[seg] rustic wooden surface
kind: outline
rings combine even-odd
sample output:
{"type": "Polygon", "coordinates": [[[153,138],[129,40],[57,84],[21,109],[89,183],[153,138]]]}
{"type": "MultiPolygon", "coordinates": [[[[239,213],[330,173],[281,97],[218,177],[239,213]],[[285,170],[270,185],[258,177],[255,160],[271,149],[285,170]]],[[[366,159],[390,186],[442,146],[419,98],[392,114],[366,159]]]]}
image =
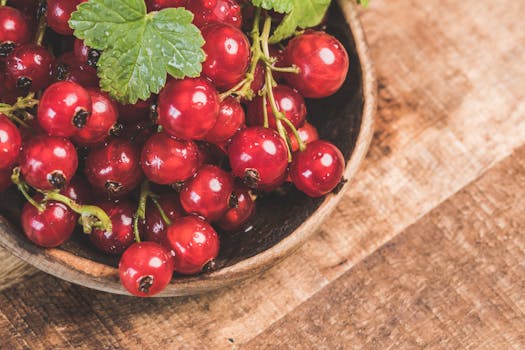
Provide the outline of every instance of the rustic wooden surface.
{"type": "Polygon", "coordinates": [[[17,271],[4,270],[5,289],[0,293],[0,348],[170,349],[175,348],[378,348],[525,348],[525,111],[525,1],[373,0],[369,9],[360,13],[380,79],[378,125],[369,156],[344,200],[316,236],[284,262],[259,277],[239,285],[202,296],[157,300],[139,300],[96,292],[61,281],[23,266],[2,252],[3,266],[17,267],[17,271]]]}

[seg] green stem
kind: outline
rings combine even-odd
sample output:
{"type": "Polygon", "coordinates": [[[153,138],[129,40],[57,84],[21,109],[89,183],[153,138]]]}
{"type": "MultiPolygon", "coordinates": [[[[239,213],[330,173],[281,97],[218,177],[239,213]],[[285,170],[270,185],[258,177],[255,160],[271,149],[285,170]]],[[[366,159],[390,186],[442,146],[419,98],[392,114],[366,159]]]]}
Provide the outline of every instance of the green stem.
{"type": "Polygon", "coordinates": [[[172,222],[169,217],[168,217],[160,204],[157,199],[154,196],[150,197],[150,198],[158,210],[160,214],[162,219],[165,223],[168,226],[172,224],[172,222]]]}
{"type": "Polygon", "coordinates": [[[147,199],[151,194],[149,187],[149,182],[146,180],[142,182],[140,191],[139,202],[137,209],[134,216],[133,228],[135,237],[135,241],[138,243],[141,242],[139,228],[138,229],[139,220],[145,220],[146,214],[146,209],[147,199]]]}

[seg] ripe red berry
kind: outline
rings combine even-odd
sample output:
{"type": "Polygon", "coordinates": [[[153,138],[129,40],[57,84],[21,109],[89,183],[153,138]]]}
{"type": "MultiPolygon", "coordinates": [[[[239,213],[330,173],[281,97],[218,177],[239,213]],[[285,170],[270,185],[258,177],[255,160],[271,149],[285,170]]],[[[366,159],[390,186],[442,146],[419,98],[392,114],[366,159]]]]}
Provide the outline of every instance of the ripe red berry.
{"type": "MultiPolygon", "coordinates": [[[[49,248],[59,246],[69,239],[73,232],[77,221],[78,215],[62,203],[54,201],[49,201],[45,203],[45,209],[41,212],[34,206],[28,202],[23,207],[21,215],[21,222],[23,230],[28,239],[37,245],[49,248]]],[[[41,200],[41,195],[34,199],[41,200]]]]}
{"type": "Polygon", "coordinates": [[[234,97],[229,97],[221,102],[217,121],[214,127],[210,130],[206,136],[206,141],[213,143],[223,143],[229,139],[244,125],[245,119],[245,114],[244,110],[238,101],[234,97]]]}
{"type": "Polygon", "coordinates": [[[319,197],[332,191],[341,182],[345,164],[344,158],[338,148],[329,142],[322,140],[318,140],[308,144],[305,151],[295,153],[293,161],[290,167],[290,175],[293,182],[297,188],[311,197],[319,197]]]}
{"type": "Polygon", "coordinates": [[[55,60],[55,64],[53,68],[52,75],[55,81],[70,81],[78,84],[86,88],[90,87],[99,88],[99,80],[96,69],[88,65],[81,63],[75,56],[73,52],[66,52],[55,60]]]}
{"type": "MultiPolygon", "coordinates": [[[[141,237],[145,240],[155,242],[161,244],[165,241],[167,225],[164,221],[156,205],[152,201],[148,201],[146,209],[146,219],[141,228],[141,237]]],[[[180,205],[179,196],[175,193],[166,193],[159,196],[158,202],[167,217],[172,221],[182,216],[184,212],[180,205]]]]}
{"type": "Polygon", "coordinates": [[[242,23],[242,15],[241,8],[237,1],[233,0],[188,0],[185,8],[194,14],[193,22],[197,27],[201,28],[206,25],[212,23],[225,23],[241,29],[242,23]]]}
{"type": "Polygon", "coordinates": [[[112,130],[117,122],[118,116],[118,107],[116,102],[111,99],[107,93],[100,91],[100,89],[88,88],[87,90],[90,96],[91,102],[91,114],[83,128],[79,129],[71,139],[78,145],[85,146],[91,146],[99,144],[105,141],[109,137],[112,130]]]}
{"type": "Polygon", "coordinates": [[[27,90],[35,92],[45,88],[51,83],[51,73],[53,62],[53,58],[49,51],[38,45],[29,43],[18,47],[6,58],[6,76],[10,83],[20,89],[27,90]]]}
{"type": "Polygon", "coordinates": [[[243,79],[248,68],[250,57],[250,44],[247,38],[241,30],[228,24],[220,23],[213,23],[202,28],[202,33],[203,37],[206,42],[202,49],[206,52],[207,57],[203,65],[202,74],[211,80],[216,87],[220,90],[225,90],[232,87],[243,79]]]}
{"type": "MultiPolygon", "coordinates": [[[[311,124],[306,121],[301,128],[297,129],[299,136],[301,140],[304,144],[308,144],[319,139],[318,130],[311,124]]],[[[290,131],[288,131],[288,135],[290,139],[292,152],[295,152],[299,150],[299,144],[294,134],[290,131]]]]}
{"type": "Polygon", "coordinates": [[[88,1],[89,0],[47,0],[47,9],[46,13],[48,26],[56,32],[63,35],[73,35],[73,29],[69,27],[68,21],[69,21],[72,12],[76,11],[77,7],[80,3],[88,1]]]}
{"type": "Polygon", "coordinates": [[[31,39],[31,31],[28,24],[23,15],[19,10],[8,6],[2,6],[0,9],[0,58],[7,57],[17,45],[28,43],[31,39]]]}
{"type": "Polygon", "coordinates": [[[249,187],[256,188],[263,186],[271,185],[283,177],[288,165],[288,153],[286,143],[277,132],[271,129],[260,127],[250,127],[238,132],[233,138],[228,149],[228,154],[233,174],[243,180],[249,187]]]}
{"type": "Polygon", "coordinates": [[[22,143],[22,138],[20,133],[16,125],[11,122],[4,114],[0,113],[0,169],[5,169],[10,167],[15,164],[18,158],[20,151],[22,143]]]}
{"type": "Polygon", "coordinates": [[[124,252],[119,262],[119,273],[121,282],[128,292],[135,296],[144,297],[150,297],[159,293],[169,284],[173,274],[173,261],[169,253],[166,248],[156,243],[150,242],[142,242],[133,244],[124,252]]]}
{"type": "Polygon", "coordinates": [[[89,93],[81,86],[75,83],[67,81],[55,83],[48,87],[44,92],[40,100],[37,117],[40,125],[49,135],[56,136],[71,137],[86,125],[87,121],[92,110],[92,102],[89,93]]]}
{"type": "Polygon", "coordinates": [[[320,98],[329,96],[335,93],[342,85],[345,80],[349,66],[349,60],[348,55],[343,45],[334,37],[324,32],[312,31],[296,37],[289,42],[285,50],[285,65],[296,65],[300,71],[298,74],[290,73],[285,73],[286,82],[299,91],[304,97],[311,98],[320,98]]]}
{"type": "Polygon", "coordinates": [[[27,183],[33,187],[42,190],[62,189],[72,178],[76,172],[78,164],[77,152],[71,142],[64,138],[41,135],[31,139],[23,146],[19,161],[21,174],[27,183]]]}
{"type": "Polygon", "coordinates": [[[250,195],[248,187],[243,186],[236,186],[234,189],[233,194],[235,198],[235,205],[226,211],[226,212],[223,216],[217,223],[218,226],[227,231],[233,231],[238,229],[242,227],[248,220],[253,214],[255,210],[255,204],[250,195]]]}
{"type": "Polygon", "coordinates": [[[231,195],[233,190],[233,179],[231,175],[218,167],[211,165],[204,165],[186,185],[180,194],[180,201],[182,206],[186,212],[199,215],[210,221],[218,220],[226,211],[229,208],[231,195]]]}
{"type": "Polygon", "coordinates": [[[97,205],[103,210],[104,210],[111,220],[112,230],[104,230],[100,228],[94,228],[90,235],[90,241],[101,251],[107,254],[117,255],[121,253],[134,242],[133,223],[133,206],[126,200],[121,200],[117,202],[104,202],[97,205]]]}
{"type": "Polygon", "coordinates": [[[167,231],[166,240],[164,244],[170,251],[173,258],[175,271],[182,274],[195,274],[201,272],[204,266],[216,258],[218,254],[220,244],[218,235],[211,225],[201,218],[191,216],[176,219],[168,228],[167,231]]]}
{"type": "Polygon", "coordinates": [[[150,137],[143,147],[141,155],[141,166],[147,178],[153,182],[167,185],[185,181],[195,173],[200,165],[199,153],[197,145],[192,141],[185,141],[174,138],[165,133],[161,132],[150,137]]]}
{"type": "MultiPolygon", "coordinates": [[[[282,113],[284,113],[285,118],[287,119],[297,128],[301,127],[304,123],[307,115],[306,105],[302,96],[295,90],[285,85],[278,85],[273,88],[273,92],[277,106],[277,110],[282,113]]],[[[257,96],[248,106],[247,117],[247,124],[253,126],[257,125],[260,126],[264,125],[264,118],[263,99],[261,96],[257,96]]],[[[266,101],[266,107],[268,118],[269,126],[277,131],[276,119],[271,106],[270,101],[266,101]]],[[[283,126],[289,129],[284,122],[282,122],[283,126]]]]}
{"type": "Polygon", "coordinates": [[[206,135],[214,126],[218,117],[220,100],[217,91],[208,81],[203,78],[189,79],[181,80],[172,80],[163,88],[159,95],[158,102],[158,124],[162,126],[165,132],[171,135],[182,139],[191,140],[202,140],[206,135]]]}
{"type": "Polygon", "coordinates": [[[92,150],[89,154],[86,160],[85,173],[87,179],[95,189],[112,196],[117,197],[128,193],[134,189],[140,182],[142,178],[142,173],[140,165],[140,156],[139,149],[129,141],[121,139],[113,139],[108,144],[92,150]]]}
{"type": "Polygon", "coordinates": [[[148,12],[161,10],[165,8],[171,8],[182,7],[186,6],[187,0],[146,0],[146,3],[148,12]]]}

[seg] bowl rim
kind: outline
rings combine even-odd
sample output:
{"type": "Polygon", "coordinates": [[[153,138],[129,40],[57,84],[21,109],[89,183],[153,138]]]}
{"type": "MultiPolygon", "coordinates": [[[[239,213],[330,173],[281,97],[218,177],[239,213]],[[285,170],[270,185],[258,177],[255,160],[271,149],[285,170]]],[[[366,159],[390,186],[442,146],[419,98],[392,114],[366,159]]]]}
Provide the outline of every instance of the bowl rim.
{"type": "MultiPolygon", "coordinates": [[[[253,256],[213,272],[196,276],[173,280],[157,297],[177,296],[197,294],[223,287],[255,275],[264,271],[283,259],[301,246],[314,233],[343,197],[353,178],[366,156],[373,134],[374,117],[377,105],[377,92],[374,68],[370,58],[367,42],[360,22],[357,15],[357,6],[350,0],[336,0],[351,31],[361,66],[364,103],[361,124],[355,147],[350,156],[343,176],[350,181],[346,183],[338,194],[331,194],[327,195],[317,210],[304,222],[290,234],[272,247],[253,256]]],[[[119,283],[118,269],[74,254],[57,248],[48,249],[34,248],[39,250],[37,255],[30,252],[8,233],[0,238],[0,245],[19,258],[45,272],[72,283],[111,293],[130,295],[119,283]]],[[[0,214],[0,232],[16,230],[0,214]]]]}

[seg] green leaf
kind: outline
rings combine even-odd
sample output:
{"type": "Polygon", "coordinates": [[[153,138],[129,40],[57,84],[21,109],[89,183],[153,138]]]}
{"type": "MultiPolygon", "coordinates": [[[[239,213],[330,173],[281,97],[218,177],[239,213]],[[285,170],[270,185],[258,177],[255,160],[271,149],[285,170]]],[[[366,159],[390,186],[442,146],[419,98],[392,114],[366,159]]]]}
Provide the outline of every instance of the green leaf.
{"type": "Polygon", "coordinates": [[[291,11],[287,14],[281,23],[277,28],[270,39],[270,43],[277,43],[293,35],[298,28],[306,28],[318,25],[322,20],[330,4],[331,0],[293,0],[293,5],[291,11]]]}
{"type": "Polygon", "coordinates": [[[109,92],[112,97],[122,103],[134,103],[139,99],[145,100],[153,93],[158,93],[165,84],[167,73],[177,78],[200,76],[205,55],[202,49],[204,41],[198,28],[191,24],[194,15],[182,8],[170,8],[147,14],[143,0],[91,0],[80,5],[77,11],[72,14],[70,23],[76,37],[84,40],[87,45],[103,51],[98,63],[98,73],[102,90],[109,92]]]}
{"type": "Polygon", "coordinates": [[[294,4],[294,0],[251,0],[252,4],[255,6],[263,8],[267,10],[273,10],[280,13],[289,13],[292,9],[294,4]]]}

